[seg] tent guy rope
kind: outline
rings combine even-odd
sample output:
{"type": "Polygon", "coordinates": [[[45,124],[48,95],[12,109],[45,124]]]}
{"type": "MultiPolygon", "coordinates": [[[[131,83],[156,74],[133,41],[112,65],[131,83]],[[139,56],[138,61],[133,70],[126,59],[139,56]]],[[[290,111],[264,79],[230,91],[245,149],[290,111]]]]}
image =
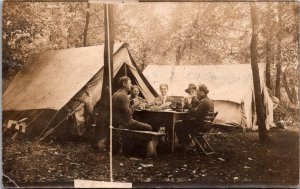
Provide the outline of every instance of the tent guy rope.
{"type": "MultiPolygon", "coordinates": [[[[43,140],[48,136],[59,126],[71,115],[75,112],[77,108],[80,104],[76,106],[76,108],[75,106],[73,110],[68,113],[64,119],[63,119],[56,125],[51,129],[49,130],[45,133],[44,132],[44,136],[42,136],[42,132],[40,135],[32,145],[32,148],[36,146],[37,144],[43,140]]],[[[48,127],[53,120],[55,116],[56,116],[59,111],[53,116],[53,118],[49,123],[47,126],[48,127]]],[[[42,131],[45,131],[46,127],[45,129],[42,131]]]]}
{"type": "Polygon", "coordinates": [[[35,142],[36,144],[39,139],[44,133],[44,132],[50,125],[54,119],[58,114],[60,111],[57,111],[55,114],[48,123],[47,125],[43,130],[40,135],[39,135],[34,143],[35,146],[35,142]]]}
{"type": "Polygon", "coordinates": [[[28,123],[27,126],[28,126],[35,120],[43,113],[43,110],[42,110],[28,123]]]}

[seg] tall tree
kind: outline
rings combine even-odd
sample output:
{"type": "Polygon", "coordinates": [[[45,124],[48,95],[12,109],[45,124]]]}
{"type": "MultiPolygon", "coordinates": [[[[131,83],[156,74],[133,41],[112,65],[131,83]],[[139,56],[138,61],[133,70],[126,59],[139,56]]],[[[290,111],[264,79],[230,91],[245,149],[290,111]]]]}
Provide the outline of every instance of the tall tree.
{"type": "Polygon", "coordinates": [[[185,50],[187,46],[187,44],[186,42],[183,46],[181,45],[177,46],[176,53],[175,65],[180,65],[180,61],[182,57],[184,54],[185,50]]]}
{"type": "Polygon", "coordinates": [[[257,118],[257,122],[259,133],[259,138],[260,142],[265,142],[268,140],[268,136],[266,128],[265,120],[265,116],[263,103],[261,91],[260,80],[258,65],[257,60],[257,51],[258,31],[258,20],[256,4],[252,1],[250,4],[251,17],[252,29],[252,34],[250,46],[251,62],[251,63],[253,78],[254,89],[256,110],[257,118]]]}
{"type": "Polygon", "coordinates": [[[291,8],[293,15],[292,27],[290,27],[291,29],[288,33],[293,36],[293,43],[296,43],[294,48],[290,48],[294,50],[291,51],[295,51],[294,55],[296,55],[294,61],[289,61],[290,64],[292,68],[290,73],[287,73],[287,78],[291,79],[290,80],[291,93],[294,105],[297,106],[299,105],[298,96],[296,90],[296,86],[298,86],[299,73],[298,75],[299,65],[298,61],[299,57],[298,58],[299,51],[299,3],[297,2],[293,2],[295,3],[290,3],[291,8]]]}
{"type": "Polygon", "coordinates": [[[281,25],[282,27],[282,9],[281,2],[278,2],[278,16],[277,33],[277,56],[276,73],[276,82],[275,91],[275,95],[280,101],[281,97],[280,93],[281,83],[281,78],[282,72],[281,67],[282,69],[281,56],[281,48],[282,34],[281,29],[282,31],[281,25]]]}
{"type": "Polygon", "coordinates": [[[266,86],[270,89],[272,90],[271,79],[271,58],[272,54],[271,43],[272,29],[270,25],[271,19],[271,2],[268,2],[267,5],[267,18],[265,22],[266,22],[266,47],[267,51],[266,60],[266,86]]]}
{"type": "Polygon", "coordinates": [[[287,79],[286,72],[283,72],[282,75],[283,84],[286,91],[289,99],[291,103],[295,103],[294,100],[294,98],[291,90],[288,84],[287,79]]]}
{"type": "Polygon", "coordinates": [[[83,34],[83,45],[84,47],[87,46],[87,40],[88,32],[90,17],[90,3],[87,3],[86,17],[85,26],[83,34]]]}
{"type": "Polygon", "coordinates": [[[292,87],[292,95],[295,106],[298,107],[299,102],[297,96],[296,87],[295,89],[295,85],[293,82],[294,85],[292,87]]]}

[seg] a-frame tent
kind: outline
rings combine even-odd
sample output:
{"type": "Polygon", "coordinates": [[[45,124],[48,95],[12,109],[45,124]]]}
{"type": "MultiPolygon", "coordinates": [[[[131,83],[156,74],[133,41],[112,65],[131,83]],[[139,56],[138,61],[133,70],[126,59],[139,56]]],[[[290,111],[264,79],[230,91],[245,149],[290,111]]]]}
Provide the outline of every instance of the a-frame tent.
{"type": "MultiPolygon", "coordinates": [[[[32,55],[28,60],[20,72],[16,76],[3,94],[3,105],[4,123],[7,124],[8,120],[19,120],[23,118],[29,118],[26,120],[29,133],[38,133],[42,131],[46,125],[50,124],[55,125],[65,118],[67,114],[73,113],[74,109],[78,108],[78,104],[84,104],[88,112],[92,113],[94,107],[101,97],[103,78],[103,67],[104,61],[103,57],[104,49],[104,45],[87,47],[75,48],[44,52],[32,55]]],[[[140,87],[141,94],[147,101],[152,101],[157,94],[139,69],[128,51],[127,44],[115,44],[114,49],[113,63],[114,83],[121,76],[127,75],[131,78],[132,82],[140,87]]],[[[117,87],[113,87],[114,92],[117,87]]]]}
{"type": "MultiPolygon", "coordinates": [[[[188,86],[189,83],[193,83],[197,85],[201,83],[207,85],[210,92],[209,92],[208,96],[215,101],[215,111],[218,111],[218,115],[214,121],[214,124],[228,126],[241,126],[255,131],[258,128],[256,124],[255,105],[252,71],[250,64],[229,64],[225,65],[191,65],[187,66],[161,65],[148,65],[143,72],[149,81],[158,92],[159,90],[159,83],[167,83],[169,86],[169,95],[174,96],[187,96],[188,94],[184,91],[188,86]]],[[[274,126],[273,119],[273,104],[265,84],[265,64],[259,64],[260,83],[261,85],[264,103],[266,118],[266,122],[267,128],[274,126]]]]}

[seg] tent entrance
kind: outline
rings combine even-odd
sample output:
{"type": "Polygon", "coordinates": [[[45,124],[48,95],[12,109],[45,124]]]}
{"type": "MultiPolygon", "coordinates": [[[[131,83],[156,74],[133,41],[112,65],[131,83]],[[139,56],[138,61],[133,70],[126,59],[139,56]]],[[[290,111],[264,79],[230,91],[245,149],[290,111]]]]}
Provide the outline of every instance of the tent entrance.
{"type": "MultiPolygon", "coordinates": [[[[119,86],[118,85],[118,80],[120,77],[127,76],[129,77],[132,83],[132,85],[136,85],[139,86],[139,83],[136,78],[133,74],[132,70],[130,70],[134,68],[129,67],[125,62],[121,67],[119,71],[115,76],[113,80],[113,94],[121,87],[119,86]]],[[[145,97],[141,91],[140,95],[142,98],[146,98],[145,97]]]]}

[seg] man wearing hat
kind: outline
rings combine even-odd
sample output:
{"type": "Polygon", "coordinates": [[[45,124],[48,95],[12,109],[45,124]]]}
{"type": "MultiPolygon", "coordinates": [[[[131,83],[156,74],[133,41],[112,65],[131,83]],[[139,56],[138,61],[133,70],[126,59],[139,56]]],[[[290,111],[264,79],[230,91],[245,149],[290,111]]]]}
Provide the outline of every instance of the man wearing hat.
{"type": "Polygon", "coordinates": [[[189,84],[187,89],[185,89],[185,92],[189,94],[188,96],[184,98],[184,107],[187,108],[188,108],[192,101],[192,99],[198,98],[197,97],[197,96],[196,92],[197,88],[195,84],[191,83],[189,84]]]}
{"type": "Polygon", "coordinates": [[[189,134],[197,131],[208,132],[210,128],[205,128],[205,124],[203,124],[203,122],[205,118],[208,114],[208,112],[214,112],[214,104],[212,100],[208,98],[207,93],[208,95],[209,91],[206,85],[202,84],[200,84],[196,93],[197,97],[197,99],[193,99],[190,104],[189,107],[189,111],[191,118],[190,120],[185,121],[181,123],[176,126],[176,134],[178,138],[179,143],[180,143],[185,151],[188,151],[192,149],[190,145],[191,140],[190,142],[189,134]]]}

